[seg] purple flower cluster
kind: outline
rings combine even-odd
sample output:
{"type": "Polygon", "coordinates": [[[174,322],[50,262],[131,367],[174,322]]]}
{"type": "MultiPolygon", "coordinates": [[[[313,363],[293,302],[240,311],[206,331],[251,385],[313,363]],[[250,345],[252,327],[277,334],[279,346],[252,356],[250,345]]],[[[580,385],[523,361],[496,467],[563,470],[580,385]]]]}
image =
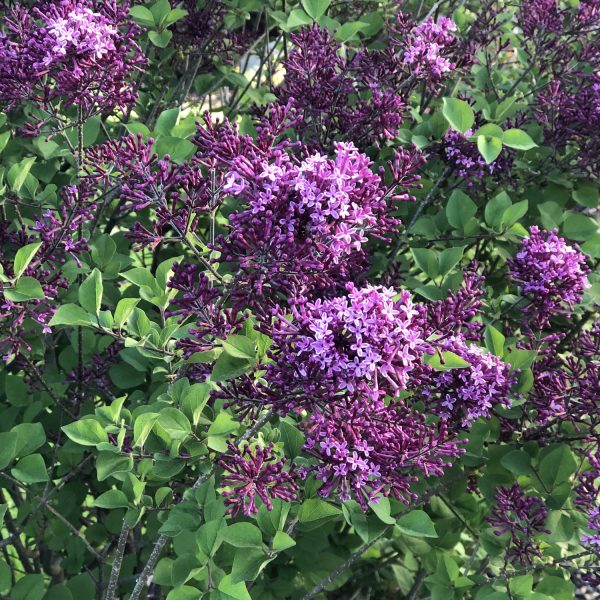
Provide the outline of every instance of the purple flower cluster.
{"type": "Polygon", "coordinates": [[[286,74],[283,86],[274,90],[281,102],[288,102],[291,98],[303,117],[297,128],[307,142],[324,147],[339,137],[353,141],[360,146],[393,138],[403,121],[406,103],[403,95],[397,93],[399,78],[397,60],[392,56],[362,51],[344,53],[331,34],[315,25],[290,36],[293,47],[285,64],[286,74]]]}
{"type": "Polygon", "coordinates": [[[351,140],[360,147],[383,142],[396,136],[403,122],[409,97],[417,81],[422,80],[434,87],[457,66],[451,58],[454,48],[456,24],[443,16],[437,23],[430,18],[418,25],[399,12],[395,25],[389,31],[389,44],[383,49],[361,49],[343,48],[328,31],[315,25],[290,36],[293,48],[285,62],[286,75],[283,85],[273,91],[283,103],[292,99],[304,118],[297,128],[304,142],[326,148],[335,139],[351,140]]]}
{"type": "Polygon", "coordinates": [[[544,501],[537,496],[526,496],[519,484],[515,483],[511,488],[504,487],[498,488],[495,498],[495,504],[487,520],[495,528],[494,533],[498,536],[509,534],[510,538],[510,543],[505,555],[505,562],[515,559],[522,565],[532,564],[533,558],[542,556],[534,538],[538,533],[550,533],[544,526],[548,513],[544,501]]]}
{"type": "Polygon", "coordinates": [[[13,106],[25,101],[30,101],[50,112],[55,101],[66,107],[74,105],[80,107],[84,118],[95,112],[107,112],[132,104],[137,97],[131,80],[133,72],[145,67],[145,60],[134,38],[141,31],[128,17],[128,2],[117,4],[114,0],[101,3],[93,3],[89,0],[62,0],[58,2],[44,2],[32,10],[17,4],[5,19],[5,33],[0,33],[0,102],[13,106]]]}
{"type": "Polygon", "coordinates": [[[522,292],[530,298],[531,304],[524,309],[534,317],[534,325],[541,328],[548,324],[551,316],[563,313],[566,307],[570,312],[580,300],[589,284],[587,276],[591,269],[587,266],[585,255],[580,252],[577,245],[570,245],[562,238],[557,235],[557,230],[549,231],[542,230],[533,225],[530,229],[530,236],[524,239],[521,248],[512,260],[507,261],[512,280],[521,286],[522,292]]]}
{"type": "Polygon", "coordinates": [[[542,38],[549,36],[552,38],[562,32],[565,15],[560,9],[556,0],[527,0],[521,3],[518,15],[518,23],[527,39],[535,37],[542,38]]]}
{"type": "Polygon", "coordinates": [[[415,76],[420,79],[436,82],[455,69],[456,64],[449,59],[450,52],[455,41],[456,24],[450,19],[442,16],[437,22],[431,18],[427,19],[412,29],[404,43],[405,47],[403,59],[415,76]]]}
{"type": "Polygon", "coordinates": [[[409,293],[404,291],[397,295],[393,289],[369,285],[359,288],[347,283],[347,296],[296,304],[292,308],[294,317],[292,323],[283,320],[281,330],[273,336],[281,351],[276,361],[292,366],[302,378],[328,381],[338,390],[358,391],[367,399],[376,400],[385,392],[394,396],[406,387],[410,373],[423,353],[428,347],[422,338],[419,327],[415,326],[418,313],[409,293]]]}
{"type": "Polygon", "coordinates": [[[175,234],[182,238],[188,231],[196,229],[199,218],[215,207],[220,199],[216,191],[222,184],[222,177],[212,172],[205,176],[200,165],[192,161],[177,165],[166,155],[160,159],[154,149],[154,140],[150,138],[144,142],[141,135],[130,135],[87,149],[86,155],[84,184],[93,187],[108,195],[117,190],[120,198],[120,212],[117,219],[133,212],[140,213],[146,209],[153,209],[152,230],[148,229],[137,219],[128,236],[141,247],[155,248],[169,234],[175,234]]]}
{"type": "Polygon", "coordinates": [[[600,422],[600,399],[597,392],[600,387],[600,323],[596,323],[590,329],[579,334],[571,342],[572,350],[568,353],[561,352],[560,346],[565,338],[564,334],[553,334],[539,353],[539,357],[533,365],[534,384],[529,396],[529,402],[536,411],[536,420],[544,426],[554,420],[568,420],[580,426],[588,423],[592,428],[600,422]]]}
{"type": "Polygon", "coordinates": [[[365,262],[364,245],[370,236],[383,236],[400,222],[388,215],[391,209],[381,177],[371,170],[371,161],[350,144],[337,142],[335,156],[332,160],[320,154],[314,154],[297,163],[287,154],[277,155],[274,162],[263,163],[256,170],[249,172],[244,161],[236,161],[223,190],[244,200],[248,207],[230,216],[231,230],[226,238],[218,239],[217,246],[222,252],[222,261],[237,261],[258,293],[262,295],[266,283],[274,289],[288,285],[303,275],[302,283],[306,283],[306,274],[349,278],[352,266],[365,262]]]}
{"type": "Polygon", "coordinates": [[[452,421],[460,421],[463,427],[469,427],[478,417],[489,417],[493,406],[497,404],[507,407],[511,405],[510,392],[515,380],[510,371],[510,366],[494,355],[473,344],[466,343],[462,337],[452,337],[437,345],[442,351],[454,353],[470,365],[469,367],[452,369],[445,371],[430,370],[419,374],[426,405],[433,413],[452,421]]]}
{"type": "Polygon", "coordinates": [[[558,80],[551,82],[537,98],[537,117],[544,129],[545,142],[557,150],[577,149],[576,154],[576,160],[583,168],[593,176],[597,176],[600,168],[598,157],[599,144],[596,136],[592,136],[589,132],[600,127],[600,78],[596,75],[581,74],[575,85],[571,86],[566,81],[558,80]]]}
{"type": "Polygon", "coordinates": [[[225,471],[221,481],[221,487],[225,489],[220,494],[224,497],[230,515],[235,516],[241,511],[244,516],[249,516],[258,512],[256,501],[257,496],[265,504],[268,510],[273,510],[272,499],[277,498],[289,502],[296,498],[297,488],[292,475],[289,471],[284,471],[285,459],[278,459],[273,453],[273,445],[262,447],[258,446],[254,450],[247,444],[241,449],[233,444],[228,443],[229,452],[221,456],[217,464],[225,471]]]}
{"type": "Polygon", "coordinates": [[[307,428],[306,452],[318,460],[317,466],[306,470],[322,482],[318,493],[325,498],[337,491],[341,500],[348,500],[352,494],[366,511],[370,502],[376,503],[379,498],[391,494],[397,499],[408,503],[417,496],[410,490],[419,473],[426,477],[443,474],[452,459],[461,453],[460,442],[448,440],[444,423],[436,426],[426,424],[424,415],[409,410],[403,403],[394,401],[387,405],[380,400],[365,404],[362,400],[350,397],[342,401],[325,406],[322,411],[316,410],[309,420],[307,428]]]}
{"type": "Polygon", "coordinates": [[[399,221],[391,216],[395,202],[409,200],[408,190],[417,185],[419,178],[415,173],[424,160],[419,153],[401,151],[388,163],[390,178],[384,169],[373,173],[371,160],[348,142],[334,143],[334,157],[329,158],[288,141],[278,141],[284,131],[300,119],[292,104],[271,106],[259,124],[257,139],[241,134],[228,122],[214,123],[208,116],[195,141],[200,150],[195,160],[227,175],[219,191],[236,199],[227,232],[218,236],[211,246],[219,253],[219,262],[237,266],[235,294],[248,302],[277,297],[284,293],[289,296],[321,289],[334,289],[357,273],[363,272],[366,265],[365,244],[370,237],[383,238],[398,227],[399,221]]]}

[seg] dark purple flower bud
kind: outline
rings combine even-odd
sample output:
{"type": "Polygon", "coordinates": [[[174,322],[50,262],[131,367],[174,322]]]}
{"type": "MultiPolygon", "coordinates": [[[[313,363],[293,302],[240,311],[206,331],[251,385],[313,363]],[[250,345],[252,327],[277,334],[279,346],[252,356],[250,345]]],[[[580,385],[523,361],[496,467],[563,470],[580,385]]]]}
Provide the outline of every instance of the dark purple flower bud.
{"type": "Polygon", "coordinates": [[[522,565],[532,564],[534,557],[541,557],[542,555],[534,538],[538,533],[551,533],[544,528],[548,512],[544,501],[537,496],[526,496],[519,484],[515,483],[511,488],[505,487],[498,488],[495,498],[495,505],[486,520],[495,528],[494,533],[498,536],[509,534],[510,538],[510,544],[506,552],[505,558],[506,562],[516,560],[522,565]]]}
{"type": "Polygon", "coordinates": [[[273,444],[263,447],[257,446],[254,450],[247,444],[241,449],[233,444],[228,442],[229,453],[222,455],[217,464],[225,471],[221,481],[222,495],[225,499],[229,514],[235,516],[241,511],[244,516],[249,516],[258,512],[256,504],[256,497],[260,498],[269,511],[273,509],[272,500],[276,498],[289,502],[296,499],[297,493],[297,487],[291,472],[283,470],[286,462],[285,458],[279,459],[273,454],[273,444]]]}

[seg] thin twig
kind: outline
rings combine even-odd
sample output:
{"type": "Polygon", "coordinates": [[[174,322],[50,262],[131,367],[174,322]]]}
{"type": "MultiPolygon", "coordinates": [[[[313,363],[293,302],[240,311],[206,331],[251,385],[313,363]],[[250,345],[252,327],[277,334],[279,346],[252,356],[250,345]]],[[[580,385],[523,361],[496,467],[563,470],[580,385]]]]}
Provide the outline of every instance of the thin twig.
{"type": "Polygon", "coordinates": [[[129,524],[124,519],[118,541],[116,551],[114,557],[108,584],[105,596],[105,600],[114,600],[116,597],[116,593],[119,580],[119,576],[121,571],[124,554],[130,530],[129,524]]]}

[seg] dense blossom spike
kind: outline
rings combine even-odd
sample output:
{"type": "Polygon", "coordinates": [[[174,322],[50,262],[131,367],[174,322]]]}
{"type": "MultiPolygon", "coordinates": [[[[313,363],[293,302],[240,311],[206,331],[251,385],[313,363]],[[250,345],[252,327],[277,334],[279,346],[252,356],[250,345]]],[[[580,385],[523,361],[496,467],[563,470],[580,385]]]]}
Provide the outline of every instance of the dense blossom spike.
{"type": "Polygon", "coordinates": [[[521,288],[523,293],[530,298],[531,304],[524,309],[534,317],[534,324],[540,328],[548,324],[551,316],[565,312],[566,307],[570,312],[577,303],[581,301],[584,290],[590,286],[587,276],[590,270],[586,263],[586,258],[577,245],[570,245],[562,238],[557,235],[557,230],[549,231],[541,230],[536,226],[531,226],[529,236],[523,240],[521,249],[508,263],[511,277],[521,288]]]}
{"type": "Polygon", "coordinates": [[[5,33],[0,34],[0,102],[13,106],[24,101],[30,101],[53,114],[53,103],[59,102],[66,107],[74,105],[80,108],[82,119],[96,112],[106,113],[132,104],[137,96],[133,83],[133,74],[145,66],[146,62],[135,39],[141,30],[128,17],[129,4],[111,0],[101,3],[94,3],[89,0],[62,0],[58,2],[43,2],[31,10],[17,4],[5,19],[5,33]]]}
{"type": "Polygon", "coordinates": [[[422,387],[422,392],[428,409],[446,419],[460,422],[463,427],[469,427],[478,417],[489,417],[494,405],[511,406],[510,390],[516,379],[510,374],[510,366],[504,363],[496,356],[483,350],[474,344],[468,343],[461,337],[451,337],[437,344],[437,348],[445,352],[452,352],[468,363],[469,367],[452,369],[445,371],[427,370],[418,374],[418,382],[422,387]]]}
{"type": "Polygon", "coordinates": [[[238,262],[241,272],[237,281],[247,284],[254,295],[271,295],[283,290],[332,287],[335,280],[350,280],[354,269],[359,269],[365,265],[364,247],[370,237],[384,238],[399,224],[399,220],[389,215],[393,208],[390,198],[406,200],[405,189],[413,184],[412,172],[419,163],[403,155],[394,163],[395,175],[399,180],[399,190],[385,185],[382,176],[373,172],[371,161],[350,143],[335,143],[335,155],[331,159],[319,153],[312,154],[300,161],[288,153],[276,151],[270,161],[258,162],[256,154],[238,156],[229,160],[233,167],[227,177],[223,191],[243,200],[246,207],[230,215],[230,233],[217,239],[215,246],[221,253],[221,262],[238,262]]]}
{"type": "Polygon", "coordinates": [[[306,473],[313,473],[322,483],[318,493],[324,498],[337,493],[342,501],[353,497],[366,511],[369,503],[376,503],[380,497],[390,495],[406,503],[417,497],[411,489],[418,475],[431,476],[441,476],[454,458],[462,452],[459,442],[448,439],[445,425],[427,425],[423,415],[409,410],[402,402],[393,401],[388,405],[378,400],[366,405],[361,399],[350,397],[315,410],[306,427],[307,438],[306,451],[318,460],[317,465],[306,469],[306,473]]]}
{"type": "Polygon", "coordinates": [[[415,323],[418,311],[408,292],[404,291],[396,296],[395,290],[370,285],[360,288],[348,283],[346,296],[305,303],[300,302],[292,306],[293,321],[289,323],[281,316],[279,330],[273,336],[280,350],[275,360],[283,367],[293,369],[304,379],[325,380],[339,390],[359,391],[366,398],[377,399],[384,393],[396,395],[407,386],[409,375],[424,352],[430,351],[415,323]]]}

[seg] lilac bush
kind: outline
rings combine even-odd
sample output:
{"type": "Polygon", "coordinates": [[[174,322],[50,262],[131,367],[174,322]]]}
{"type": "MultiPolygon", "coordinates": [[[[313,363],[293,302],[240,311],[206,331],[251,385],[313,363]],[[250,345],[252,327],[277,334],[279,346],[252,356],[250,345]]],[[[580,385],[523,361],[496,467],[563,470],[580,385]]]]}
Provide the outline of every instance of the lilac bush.
{"type": "Polygon", "coordinates": [[[520,2],[256,0],[7,0],[0,4],[0,451],[0,597],[20,599],[184,599],[467,598],[576,598],[596,584],[600,549],[600,326],[598,130],[600,5],[596,0],[520,2]]]}

